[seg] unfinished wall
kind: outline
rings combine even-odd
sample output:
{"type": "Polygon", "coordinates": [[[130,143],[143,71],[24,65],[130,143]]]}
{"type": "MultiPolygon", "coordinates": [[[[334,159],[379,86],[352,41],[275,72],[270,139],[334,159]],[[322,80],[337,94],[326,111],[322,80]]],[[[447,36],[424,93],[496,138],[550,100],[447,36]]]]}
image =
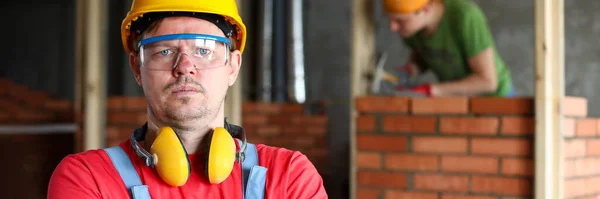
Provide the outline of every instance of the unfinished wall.
{"type": "Polygon", "coordinates": [[[357,179],[357,197],[362,199],[377,198],[466,198],[475,197],[489,199],[504,197],[516,197],[531,198],[533,190],[533,145],[534,121],[532,116],[533,106],[533,99],[459,98],[432,98],[428,99],[393,97],[360,97],[357,102],[357,108],[360,112],[357,121],[357,163],[358,168],[357,179]]]}
{"type": "Polygon", "coordinates": [[[569,110],[569,112],[565,119],[563,134],[564,140],[563,144],[564,164],[564,195],[566,199],[585,198],[598,198],[600,195],[600,125],[598,118],[590,117],[587,114],[588,100],[583,98],[568,101],[573,108],[569,110]]]}

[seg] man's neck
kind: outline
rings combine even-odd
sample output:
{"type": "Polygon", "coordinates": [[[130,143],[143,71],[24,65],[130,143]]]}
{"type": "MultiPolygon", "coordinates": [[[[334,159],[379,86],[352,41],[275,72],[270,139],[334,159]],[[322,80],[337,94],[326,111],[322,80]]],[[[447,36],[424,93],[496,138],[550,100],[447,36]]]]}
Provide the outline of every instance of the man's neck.
{"type": "Polygon", "coordinates": [[[438,0],[433,0],[431,7],[430,16],[424,31],[427,36],[431,36],[434,35],[438,28],[443,18],[445,10],[445,6],[443,2],[438,0]]]}
{"type": "MultiPolygon", "coordinates": [[[[201,145],[202,141],[207,134],[213,131],[215,127],[220,126],[224,126],[224,115],[222,109],[217,115],[213,121],[206,123],[208,122],[193,122],[190,128],[182,129],[173,128],[179,137],[188,154],[195,154],[198,150],[201,145]]],[[[147,149],[149,149],[158,134],[161,127],[152,115],[148,115],[148,127],[144,141],[144,144],[147,149]]]]}

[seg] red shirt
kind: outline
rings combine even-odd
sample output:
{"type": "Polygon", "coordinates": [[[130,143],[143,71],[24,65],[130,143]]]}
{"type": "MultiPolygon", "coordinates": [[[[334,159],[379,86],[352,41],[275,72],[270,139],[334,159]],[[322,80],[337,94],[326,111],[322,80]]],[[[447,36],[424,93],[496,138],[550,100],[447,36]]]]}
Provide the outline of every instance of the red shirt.
{"type": "MultiPolygon", "coordinates": [[[[62,160],[55,170],[49,182],[48,199],[92,198],[119,199],[126,199],[130,197],[120,176],[109,157],[103,150],[90,150],[82,153],[69,155],[62,160]]],[[[307,198],[319,199],[328,197],[323,186],[322,178],[307,157],[299,152],[280,148],[256,144],[260,165],[267,168],[265,194],[265,198],[279,199],[290,198],[296,199],[307,198]]],[[[128,155],[137,171],[143,184],[147,185],[152,198],[186,199],[197,198],[222,198],[233,199],[242,198],[241,164],[236,163],[230,176],[220,184],[214,185],[210,184],[204,174],[202,155],[190,154],[189,158],[192,165],[192,171],[190,177],[184,186],[173,187],[163,182],[153,168],[145,166],[140,158],[134,152],[128,140],[120,144],[120,145],[128,155]]]]}

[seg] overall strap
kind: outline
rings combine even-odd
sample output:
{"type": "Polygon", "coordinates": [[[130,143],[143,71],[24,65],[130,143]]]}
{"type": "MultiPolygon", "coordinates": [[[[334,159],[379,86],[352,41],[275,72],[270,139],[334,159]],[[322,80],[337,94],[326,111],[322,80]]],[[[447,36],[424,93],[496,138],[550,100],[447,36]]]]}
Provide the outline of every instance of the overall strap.
{"type": "Polygon", "coordinates": [[[264,194],[266,182],[266,173],[267,169],[259,165],[258,156],[257,150],[255,144],[247,143],[245,154],[245,158],[242,164],[242,175],[243,181],[242,188],[243,194],[245,199],[257,199],[264,198],[264,194]]]}
{"type": "Polygon", "coordinates": [[[120,146],[115,146],[108,148],[104,149],[112,161],[114,166],[120,175],[126,187],[129,192],[132,199],[151,199],[148,189],[147,185],[143,185],[130,159],[125,152],[120,146]]]}

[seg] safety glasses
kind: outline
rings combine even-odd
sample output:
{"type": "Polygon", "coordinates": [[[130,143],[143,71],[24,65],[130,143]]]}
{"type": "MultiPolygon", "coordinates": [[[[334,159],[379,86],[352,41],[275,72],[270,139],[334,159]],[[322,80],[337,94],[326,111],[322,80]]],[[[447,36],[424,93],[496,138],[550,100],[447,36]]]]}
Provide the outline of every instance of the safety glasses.
{"type": "Polygon", "coordinates": [[[223,37],[203,34],[169,34],[145,39],[139,42],[138,46],[140,58],[142,66],[152,70],[172,70],[182,64],[191,64],[197,69],[208,69],[225,66],[229,58],[230,44],[229,40],[223,37]]]}

